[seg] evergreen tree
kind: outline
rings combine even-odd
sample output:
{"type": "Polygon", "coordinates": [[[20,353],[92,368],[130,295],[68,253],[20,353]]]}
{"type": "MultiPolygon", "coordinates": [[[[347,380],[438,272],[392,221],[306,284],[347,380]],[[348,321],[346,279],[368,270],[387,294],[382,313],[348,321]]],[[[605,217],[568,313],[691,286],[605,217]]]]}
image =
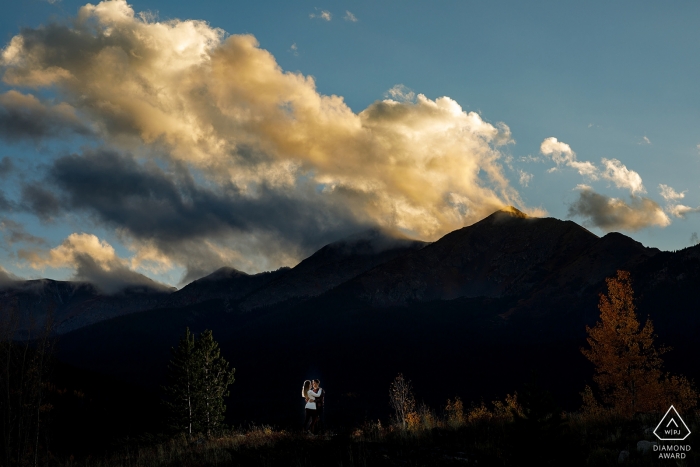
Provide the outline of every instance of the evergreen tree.
{"type": "Polygon", "coordinates": [[[221,356],[218,344],[213,338],[212,331],[206,330],[196,338],[187,327],[184,337],[180,341],[177,348],[172,349],[172,357],[168,367],[168,385],[164,388],[167,399],[166,404],[170,412],[170,425],[174,430],[191,434],[199,432],[210,436],[220,431],[226,408],[222,399],[230,394],[228,388],[234,381],[234,369],[229,369],[229,363],[221,356]]]}
{"type": "Polygon", "coordinates": [[[195,415],[195,390],[198,368],[194,350],[195,344],[193,335],[187,327],[185,335],[181,338],[177,347],[171,349],[172,356],[168,368],[168,386],[164,387],[167,399],[165,403],[170,413],[169,424],[174,431],[183,431],[191,435],[197,429],[195,415]]]}
{"type": "Polygon", "coordinates": [[[200,334],[195,344],[195,354],[199,369],[196,387],[197,385],[197,417],[201,429],[208,437],[220,431],[224,418],[226,407],[223,399],[229,395],[229,387],[234,381],[235,369],[229,370],[229,363],[221,356],[218,344],[213,338],[212,330],[206,330],[200,334]]]}

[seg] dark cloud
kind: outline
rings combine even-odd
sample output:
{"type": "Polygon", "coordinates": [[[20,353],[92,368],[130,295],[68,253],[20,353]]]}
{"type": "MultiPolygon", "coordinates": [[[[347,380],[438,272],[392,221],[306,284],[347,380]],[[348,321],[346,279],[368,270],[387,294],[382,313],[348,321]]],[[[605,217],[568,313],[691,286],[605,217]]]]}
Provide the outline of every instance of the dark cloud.
{"type": "Polygon", "coordinates": [[[61,203],[51,192],[35,185],[25,186],[22,202],[36,207],[35,212],[45,217],[54,215],[62,202],[65,209],[89,211],[99,222],[125,230],[133,239],[154,243],[161,252],[171,257],[183,257],[188,269],[187,278],[195,278],[225,264],[205,240],[217,240],[226,244],[228,239],[239,235],[256,237],[254,249],[261,255],[275,255],[285,249],[294,249],[302,255],[310,253],[320,246],[368,226],[354,219],[351,213],[316,190],[314,186],[300,185],[283,193],[263,184],[258,187],[254,196],[246,196],[232,185],[202,186],[183,166],[172,166],[166,170],[153,163],[141,164],[132,157],[108,151],[93,151],[82,155],[70,155],[57,159],[49,170],[48,181],[61,191],[61,203]]]}
{"type": "MultiPolygon", "coordinates": [[[[26,95],[12,90],[0,95],[0,137],[11,142],[15,142],[25,139],[38,140],[46,138],[61,137],[74,133],[85,135],[92,133],[77,117],[74,110],[70,105],[63,103],[52,105],[43,102],[31,95],[26,95]]],[[[0,165],[0,175],[3,169],[0,165]]]]}
{"type": "Polygon", "coordinates": [[[34,236],[26,231],[23,225],[11,219],[5,218],[0,218],[0,234],[1,232],[6,247],[10,247],[18,243],[23,243],[41,246],[47,244],[46,240],[40,237],[34,236]]]}
{"type": "Polygon", "coordinates": [[[34,183],[28,183],[23,185],[21,193],[21,198],[20,207],[35,214],[43,221],[51,221],[61,210],[61,203],[59,199],[54,193],[43,187],[41,183],[36,182],[34,183]]]}
{"type": "Polygon", "coordinates": [[[583,187],[579,194],[579,198],[569,206],[568,213],[569,217],[578,216],[585,218],[584,225],[599,227],[604,231],[625,230],[636,231],[646,227],[655,226],[665,227],[670,224],[670,220],[661,207],[654,201],[648,198],[631,196],[629,204],[623,200],[609,197],[596,193],[588,187],[583,187]]]}
{"type": "Polygon", "coordinates": [[[6,156],[1,159],[0,160],[0,178],[4,178],[5,177],[12,171],[14,167],[12,161],[9,157],[6,156]]]}

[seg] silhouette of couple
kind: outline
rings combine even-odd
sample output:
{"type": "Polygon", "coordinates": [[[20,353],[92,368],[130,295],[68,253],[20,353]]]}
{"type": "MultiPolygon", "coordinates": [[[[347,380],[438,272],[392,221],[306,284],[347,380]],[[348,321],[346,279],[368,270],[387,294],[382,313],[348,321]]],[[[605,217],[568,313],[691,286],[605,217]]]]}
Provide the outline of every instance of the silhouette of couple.
{"type": "Polygon", "coordinates": [[[312,381],[306,380],[303,385],[302,396],[306,400],[305,412],[304,430],[315,435],[316,430],[320,429],[322,422],[323,411],[325,395],[325,391],[320,386],[320,380],[315,379],[312,381]]]}

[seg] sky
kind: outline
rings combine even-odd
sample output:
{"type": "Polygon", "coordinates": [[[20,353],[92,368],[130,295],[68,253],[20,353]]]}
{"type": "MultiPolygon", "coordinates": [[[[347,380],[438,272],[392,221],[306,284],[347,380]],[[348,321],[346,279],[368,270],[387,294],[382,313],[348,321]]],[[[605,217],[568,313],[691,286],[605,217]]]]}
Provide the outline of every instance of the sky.
{"type": "Polygon", "coordinates": [[[132,284],[178,288],[225,265],[250,273],[293,266],[325,244],[376,226],[396,234],[432,241],[510,204],[533,216],[573,220],[600,236],[617,230],[650,247],[673,251],[697,244],[700,226],[700,54],[700,2],[600,1],[579,2],[537,1],[352,2],[108,1],[93,4],[69,0],[28,0],[3,6],[0,29],[0,282],[47,277],[59,280],[90,280],[109,294],[132,284]]]}

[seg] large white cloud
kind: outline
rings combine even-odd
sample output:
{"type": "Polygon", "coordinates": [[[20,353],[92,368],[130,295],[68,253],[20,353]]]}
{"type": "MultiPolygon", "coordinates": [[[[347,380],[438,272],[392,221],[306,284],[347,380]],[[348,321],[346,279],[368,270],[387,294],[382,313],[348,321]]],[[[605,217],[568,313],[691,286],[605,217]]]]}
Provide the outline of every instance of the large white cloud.
{"type": "Polygon", "coordinates": [[[450,97],[431,99],[421,94],[406,99],[377,101],[358,114],[351,110],[340,96],[319,94],[312,77],[282,70],[272,55],[260,47],[253,35],[230,35],[201,21],[154,21],[145,15],[137,15],[124,0],[112,0],[82,7],[71,26],[53,24],[21,31],[2,51],[3,80],[10,86],[56,89],[70,107],[113,147],[131,151],[141,158],[167,157],[202,176],[202,182],[214,186],[235,186],[240,194],[255,200],[262,185],[279,193],[292,193],[302,182],[311,185],[331,203],[343,207],[357,223],[404,229],[428,241],[475,221],[505,205],[511,204],[531,213],[543,213],[526,207],[503,173],[499,146],[512,142],[507,125],[487,123],[478,113],[465,111],[450,97]]]}

